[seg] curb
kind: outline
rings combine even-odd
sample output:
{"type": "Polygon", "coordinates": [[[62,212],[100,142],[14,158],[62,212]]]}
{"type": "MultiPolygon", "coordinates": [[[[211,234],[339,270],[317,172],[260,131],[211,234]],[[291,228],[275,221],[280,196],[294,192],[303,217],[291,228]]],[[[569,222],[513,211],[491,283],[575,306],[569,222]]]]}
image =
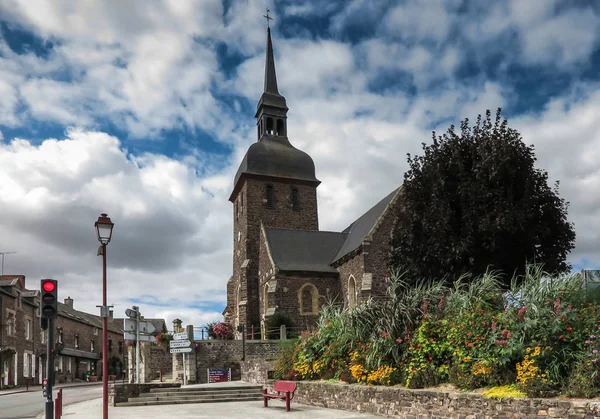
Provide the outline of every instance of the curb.
{"type": "MultiPolygon", "coordinates": [[[[32,385],[29,390],[25,389],[5,390],[0,391],[0,397],[10,395],[23,393],[41,391],[41,384],[39,385],[32,385]]],[[[64,385],[57,385],[53,387],[53,391],[55,389],[57,390],[61,388],[66,389],[66,388],[89,387],[97,386],[102,384],[101,380],[100,382],[95,383],[91,384],[87,383],[76,384],[63,386],[64,385]]]]}

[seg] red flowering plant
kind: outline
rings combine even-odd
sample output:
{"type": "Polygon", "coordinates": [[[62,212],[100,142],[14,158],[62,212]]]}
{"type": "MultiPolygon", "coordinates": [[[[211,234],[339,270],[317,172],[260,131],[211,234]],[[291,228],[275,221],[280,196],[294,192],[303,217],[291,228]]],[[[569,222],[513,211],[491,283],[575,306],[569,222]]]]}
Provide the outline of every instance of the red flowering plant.
{"type": "Polygon", "coordinates": [[[212,326],[212,331],[218,340],[219,339],[233,339],[234,334],[232,326],[229,323],[219,322],[212,326]]]}

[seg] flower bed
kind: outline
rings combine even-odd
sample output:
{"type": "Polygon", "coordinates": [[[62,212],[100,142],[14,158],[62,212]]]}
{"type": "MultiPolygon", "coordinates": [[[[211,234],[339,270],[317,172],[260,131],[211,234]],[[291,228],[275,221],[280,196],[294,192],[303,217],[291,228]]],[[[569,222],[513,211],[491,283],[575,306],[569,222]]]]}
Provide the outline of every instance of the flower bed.
{"type": "Polygon", "coordinates": [[[529,397],[549,397],[561,394],[578,397],[594,397],[600,390],[600,309],[597,303],[588,302],[578,274],[546,280],[543,271],[531,265],[522,281],[507,291],[502,288],[498,276],[488,274],[469,282],[460,279],[453,288],[447,288],[442,283],[422,284],[409,287],[400,275],[392,274],[389,297],[386,301],[369,301],[353,310],[329,306],[323,309],[317,327],[310,332],[305,332],[295,344],[283,349],[275,369],[275,378],[305,380],[337,378],[348,383],[390,385],[398,384],[409,388],[423,388],[449,382],[461,389],[515,385],[529,397]]]}

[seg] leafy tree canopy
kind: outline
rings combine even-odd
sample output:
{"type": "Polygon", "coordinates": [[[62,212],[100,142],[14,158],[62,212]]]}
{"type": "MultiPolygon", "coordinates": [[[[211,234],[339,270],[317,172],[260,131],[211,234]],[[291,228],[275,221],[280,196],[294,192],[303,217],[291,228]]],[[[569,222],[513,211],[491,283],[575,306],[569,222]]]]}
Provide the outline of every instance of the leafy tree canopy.
{"type": "Polygon", "coordinates": [[[465,272],[477,276],[490,269],[503,271],[507,284],[513,275],[523,273],[527,262],[542,263],[549,273],[562,273],[571,269],[565,258],[574,247],[575,235],[573,225],[567,221],[568,204],[558,196],[558,181],[552,189],[548,184],[548,173],[535,168],[534,147],[526,145],[517,131],[509,127],[506,120],[502,120],[499,108],[494,122],[488,109],[483,120],[480,114],[474,127],[469,126],[468,118],[462,122],[459,134],[452,125],[444,136],[433,135],[433,144],[423,144],[423,156],[408,156],[409,169],[405,174],[397,225],[393,233],[390,260],[392,266],[406,271],[413,280],[440,278],[455,279],[465,272]]]}

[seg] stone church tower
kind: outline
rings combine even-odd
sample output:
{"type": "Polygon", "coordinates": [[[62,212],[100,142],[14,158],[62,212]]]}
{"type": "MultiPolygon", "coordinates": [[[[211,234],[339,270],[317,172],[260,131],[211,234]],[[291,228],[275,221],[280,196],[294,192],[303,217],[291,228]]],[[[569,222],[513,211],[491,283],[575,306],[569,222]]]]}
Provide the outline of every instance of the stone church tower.
{"type": "Polygon", "coordinates": [[[250,146],[235,176],[233,190],[229,199],[233,204],[234,235],[233,256],[233,274],[227,285],[227,307],[224,312],[225,320],[236,326],[244,324],[249,331],[252,325],[258,331],[259,321],[259,247],[261,226],[318,232],[317,187],[321,182],[315,177],[315,166],[311,157],[306,153],[295,148],[288,139],[286,101],[278,90],[270,28],[267,35],[264,91],[258,103],[255,117],[257,121],[257,142],[250,146]]]}

